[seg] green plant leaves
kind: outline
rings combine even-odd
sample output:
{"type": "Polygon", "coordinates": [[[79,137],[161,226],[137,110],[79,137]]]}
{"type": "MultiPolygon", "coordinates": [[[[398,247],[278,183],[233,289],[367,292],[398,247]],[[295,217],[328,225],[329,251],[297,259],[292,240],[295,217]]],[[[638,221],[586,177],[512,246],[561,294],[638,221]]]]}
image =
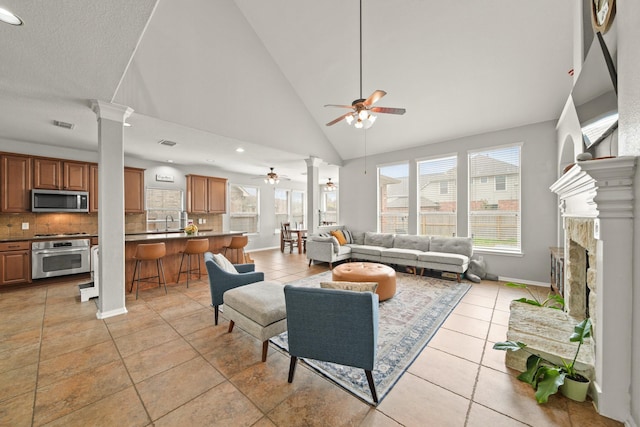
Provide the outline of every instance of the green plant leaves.
{"type": "Polygon", "coordinates": [[[526,347],[526,344],[522,343],[523,342],[510,341],[506,341],[504,342],[498,342],[494,344],[493,349],[499,350],[510,351],[516,351],[522,349],[526,347]]]}
{"type": "Polygon", "coordinates": [[[514,300],[515,301],[525,303],[536,306],[542,307],[542,305],[539,301],[535,300],[527,299],[526,297],[522,297],[522,298],[514,300]]]}
{"type": "Polygon", "coordinates": [[[536,399],[538,403],[546,403],[550,395],[557,393],[558,389],[564,382],[566,374],[561,368],[555,367],[548,367],[543,365],[539,367],[537,374],[539,378],[535,395],[536,399]]]}
{"type": "Polygon", "coordinates": [[[587,318],[574,327],[574,331],[569,339],[572,342],[578,342],[581,344],[583,344],[585,338],[591,337],[591,331],[592,327],[590,318],[587,318]]]}

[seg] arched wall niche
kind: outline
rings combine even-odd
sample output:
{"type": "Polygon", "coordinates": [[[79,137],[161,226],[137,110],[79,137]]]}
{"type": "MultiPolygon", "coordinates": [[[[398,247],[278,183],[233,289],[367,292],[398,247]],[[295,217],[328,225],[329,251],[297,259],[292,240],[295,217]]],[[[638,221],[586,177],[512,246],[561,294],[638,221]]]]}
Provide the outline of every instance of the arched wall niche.
{"type": "Polygon", "coordinates": [[[562,144],[559,161],[559,176],[562,175],[566,168],[574,163],[576,158],[575,147],[576,145],[571,135],[566,135],[562,144]]]}

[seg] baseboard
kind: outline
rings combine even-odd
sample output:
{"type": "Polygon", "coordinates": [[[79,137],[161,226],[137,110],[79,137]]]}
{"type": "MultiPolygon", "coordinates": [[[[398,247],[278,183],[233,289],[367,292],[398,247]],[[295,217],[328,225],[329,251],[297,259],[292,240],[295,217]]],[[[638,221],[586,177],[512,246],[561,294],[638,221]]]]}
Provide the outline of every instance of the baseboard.
{"type": "Polygon", "coordinates": [[[97,313],[96,312],[96,317],[101,320],[104,319],[111,317],[128,313],[127,309],[124,306],[123,308],[102,312],[99,309],[97,313]]]}
{"type": "Polygon", "coordinates": [[[544,287],[546,288],[550,288],[550,283],[526,280],[514,278],[505,277],[499,276],[499,281],[512,282],[519,283],[528,285],[544,287]]]}
{"type": "Polygon", "coordinates": [[[277,249],[279,249],[279,246],[275,246],[271,247],[257,248],[255,249],[245,250],[246,253],[258,252],[270,250],[277,249]]]}

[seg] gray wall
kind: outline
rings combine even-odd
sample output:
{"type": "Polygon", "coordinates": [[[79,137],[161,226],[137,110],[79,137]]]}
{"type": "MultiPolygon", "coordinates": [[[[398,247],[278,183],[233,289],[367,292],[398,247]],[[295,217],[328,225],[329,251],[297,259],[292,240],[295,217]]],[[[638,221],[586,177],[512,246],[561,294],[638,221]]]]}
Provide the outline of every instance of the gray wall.
{"type": "MultiPolygon", "coordinates": [[[[557,216],[556,197],[548,188],[556,179],[557,158],[555,120],[531,125],[462,138],[454,140],[371,156],[366,159],[366,174],[364,158],[346,161],[340,172],[340,222],[357,231],[377,230],[377,165],[410,161],[410,194],[416,194],[416,170],[416,159],[454,153],[458,154],[458,236],[468,236],[467,215],[467,195],[468,181],[466,161],[468,151],[509,144],[522,143],[522,195],[522,255],[505,255],[490,253],[481,253],[487,262],[489,271],[503,278],[538,284],[549,284],[549,247],[556,244],[557,216]]],[[[417,210],[415,196],[410,204],[410,210],[417,210]]],[[[409,224],[415,235],[416,221],[410,220],[409,224]]]]}

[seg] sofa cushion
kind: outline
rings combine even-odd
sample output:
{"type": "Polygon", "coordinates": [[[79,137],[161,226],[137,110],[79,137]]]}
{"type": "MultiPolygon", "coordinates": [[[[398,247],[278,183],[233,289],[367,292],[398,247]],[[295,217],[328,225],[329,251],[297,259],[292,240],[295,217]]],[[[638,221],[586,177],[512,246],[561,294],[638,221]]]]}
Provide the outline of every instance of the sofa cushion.
{"type": "Polygon", "coordinates": [[[345,229],[343,229],[342,232],[345,238],[347,244],[355,243],[353,241],[352,233],[349,230],[345,229]]]}
{"type": "Polygon", "coordinates": [[[472,257],[473,249],[472,239],[469,237],[432,237],[430,241],[430,251],[464,255],[468,258],[472,257]]]}
{"type": "Polygon", "coordinates": [[[461,266],[468,264],[469,260],[467,256],[458,254],[443,252],[438,252],[430,251],[418,255],[418,260],[424,262],[429,262],[443,264],[447,264],[461,266]]]}
{"type": "Polygon", "coordinates": [[[238,272],[234,266],[224,255],[220,254],[213,254],[213,259],[216,264],[224,271],[228,273],[237,274],[238,274],[238,272]]]}
{"type": "Polygon", "coordinates": [[[350,245],[352,253],[353,254],[355,255],[360,254],[369,255],[380,256],[382,249],[382,248],[377,246],[361,245],[351,244],[353,245],[350,245]]]}
{"type": "Polygon", "coordinates": [[[337,255],[344,255],[349,254],[352,252],[352,248],[350,246],[346,245],[340,245],[338,250],[337,255]]]}
{"type": "Polygon", "coordinates": [[[364,245],[364,239],[365,233],[363,232],[351,232],[352,237],[352,241],[351,243],[360,245],[364,245]]]}
{"type": "Polygon", "coordinates": [[[423,251],[412,249],[389,248],[381,249],[381,256],[384,258],[394,259],[413,260],[417,260],[419,255],[423,253],[423,251]]]}
{"type": "Polygon", "coordinates": [[[370,292],[375,293],[378,286],[378,282],[358,282],[336,281],[330,281],[328,282],[321,282],[320,285],[321,288],[335,289],[347,290],[359,292],[370,292]]]}
{"type": "Polygon", "coordinates": [[[364,239],[364,245],[376,246],[389,248],[393,247],[394,235],[390,233],[382,233],[366,232],[364,239]]]}
{"type": "Polygon", "coordinates": [[[344,245],[348,243],[342,231],[343,230],[333,230],[335,231],[331,231],[330,234],[337,239],[339,244],[342,245],[344,245]]]}
{"type": "Polygon", "coordinates": [[[393,248],[409,249],[421,251],[425,252],[429,251],[429,244],[430,240],[429,236],[403,235],[396,235],[393,244],[393,248]]]}

